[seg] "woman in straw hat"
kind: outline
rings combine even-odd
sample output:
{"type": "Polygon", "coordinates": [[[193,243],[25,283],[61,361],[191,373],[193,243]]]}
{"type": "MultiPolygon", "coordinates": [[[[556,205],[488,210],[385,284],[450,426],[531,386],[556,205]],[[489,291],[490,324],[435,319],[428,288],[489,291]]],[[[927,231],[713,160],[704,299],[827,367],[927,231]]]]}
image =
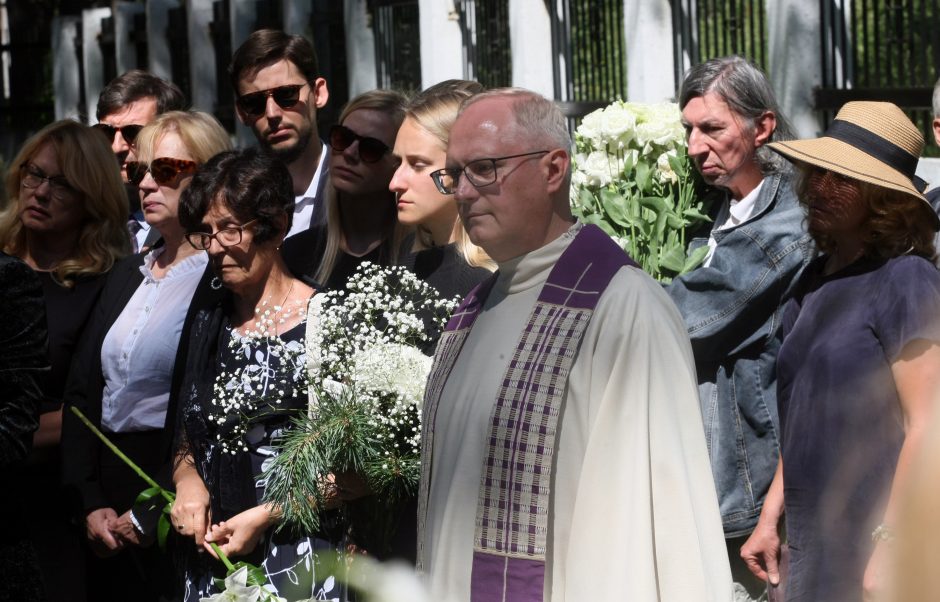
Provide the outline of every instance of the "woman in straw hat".
{"type": "Polygon", "coordinates": [[[777,363],[781,459],[757,527],[741,552],[755,575],[777,584],[779,548],[778,523],[785,510],[790,558],[785,600],[858,600],[884,589],[890,541],[898,513],[898,497],[940,385],[940,275],[931,262],[935,254],[933,239],[940,222],[914,182],[914,172],[924,143],[922,135],[899,108],[890,103],[852,102],[845,105],[822,138],[772,143],[770,147],[796,164],[802,176],[797,192],[807,211],[807,225],[820,254],[807,268],[794,296],[784,308],[782,322],[783,342],[777,363]]]}

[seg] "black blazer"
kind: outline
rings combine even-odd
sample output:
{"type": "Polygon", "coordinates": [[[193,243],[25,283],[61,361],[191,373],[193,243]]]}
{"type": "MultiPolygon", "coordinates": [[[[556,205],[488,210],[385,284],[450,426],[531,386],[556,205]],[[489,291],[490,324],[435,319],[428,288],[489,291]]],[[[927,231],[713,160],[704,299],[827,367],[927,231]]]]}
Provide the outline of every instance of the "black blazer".
{"type": "MultiPolygon", "coordinates": [[[[72,494],[77,496],[83,514],[97,508],[112,507],[120,514],[130,507],[139,492],[147,488],[147,484],[121,463],[69,409],[72,405],[81,410],[93,424],[100,427],[104,384],[100,355],[104,338],[143,280],[139,267],[143,265],[144,254],[137,254],[119,261],[111,271],[72,364],[65,392],[61,447],[63,456],[63,481],[72,494]]],[[[168,486],[172,479],[172,451],[176,421],[176,412],[188,345],[188,335],[193,317],[200,307],[210,307],[217,304],[220,291],[212,289],[210,283],[215,275],[208,266],[196,289],[187,311],[171,379],[171,388],[164,428],[159,430],[114,435],[112,441],[162,485],[168,486]]]]}

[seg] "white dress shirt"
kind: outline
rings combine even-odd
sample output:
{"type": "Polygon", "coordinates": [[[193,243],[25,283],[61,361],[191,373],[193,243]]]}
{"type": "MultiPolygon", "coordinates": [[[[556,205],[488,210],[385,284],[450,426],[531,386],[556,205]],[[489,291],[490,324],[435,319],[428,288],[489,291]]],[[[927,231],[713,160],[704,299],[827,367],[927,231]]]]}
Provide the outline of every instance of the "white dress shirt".
{"type": "Polygon", "coordinates": [[[287,237],[309,229],[312,217],[315,209],[318,202],[324,202],[324,200],[316,198],[320,183],[324,170],[324,166],[329,154],[329,147],[325,144],[323,144],[318,165],[313,177],[307,189],[302,195],[295,197],[295,204],[291,227],[287,235],[287,237]]]}
{"type": "Polygon", "coordinates": [[[104,340],[101,351],[102,370],[105,382],[102,401],[102,428],[108,432],[127,432],[164,428],[172,375],[183,324],[194,292],[208,262],[207,253],[201,252],[186,258],[172,268],[160,279],[155,278],[151,270],[156,259],[163,251],[162,247],[148,253],[141,268],[144,279],[110,329],[104,340]]]}
{"type": "Polygon", "coordinates": [[[722,211],[718,217],[727,217],[722,223],[713,229],[708,241],[709,250],[703,263],[706,268],[710,265],[717,243],[714,236],[714,232],[731,228],[739,225],[747,221],[753,212],[758,197],[762,188],[765,178],[749,193],[745,197],[740,200],[731,199],[727,211],[722,211]]]}

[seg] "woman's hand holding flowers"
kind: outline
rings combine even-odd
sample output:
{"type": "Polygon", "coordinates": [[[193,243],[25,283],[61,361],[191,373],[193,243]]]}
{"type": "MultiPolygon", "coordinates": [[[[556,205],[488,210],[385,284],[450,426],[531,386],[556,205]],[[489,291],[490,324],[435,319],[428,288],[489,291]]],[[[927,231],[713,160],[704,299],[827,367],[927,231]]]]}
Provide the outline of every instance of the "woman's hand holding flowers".
{"type": "Polygon", "coordinates": [[[203,481],[194,468],[190,467],[180,470],[184,473],[176,478],[176,499],[172,508],[172,523],[178,534],[189,537],[194,537],[196,544],[200,546],[204,544],[205,538],[211,519],[209,494],[203,481]]]}
{"type": "Polygon", "coordinates": [[[268,505],[261,505],[249,509],[238,514],[227,520],[211,526],[205,537],[204,546],[214,557],[218,557],[210,544],[216,544],[226,556],[234,557],[247,555],[253,551],[262,538],[266,530],[276,522],[268,505]]]}

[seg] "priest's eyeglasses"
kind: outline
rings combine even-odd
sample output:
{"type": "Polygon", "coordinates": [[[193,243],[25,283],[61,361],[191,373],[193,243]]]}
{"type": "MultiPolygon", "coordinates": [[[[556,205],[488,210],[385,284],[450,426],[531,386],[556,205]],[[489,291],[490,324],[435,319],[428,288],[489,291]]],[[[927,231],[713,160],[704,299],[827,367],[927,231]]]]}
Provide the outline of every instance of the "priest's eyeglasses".
{"type": "Polygon", "coordinates": [[[542,150],[506,156],[490,158],[483,158],[472,161],[461,167],[451,167],[434,171],[430,175],[440,193],[450,196],[456,192],[461,174],[465,174],[468,181],[477,188],[495,183],[498,177],[497,170],[497,162],[520,157],[531,157],[545,154],[552,151],[546,150],[542,150]]]}
{"type": "Polygon", "coordinates": [[[193,232],[187,233],[186,238],[192,247],[198,250],[208,250],[214,238],[221,247],[225,248],[239,244],[242,240],[243,231],[258,219],[254,219],[241,225],[235,226],[228,226],[219,230],[215,233],[193,232]]]}

